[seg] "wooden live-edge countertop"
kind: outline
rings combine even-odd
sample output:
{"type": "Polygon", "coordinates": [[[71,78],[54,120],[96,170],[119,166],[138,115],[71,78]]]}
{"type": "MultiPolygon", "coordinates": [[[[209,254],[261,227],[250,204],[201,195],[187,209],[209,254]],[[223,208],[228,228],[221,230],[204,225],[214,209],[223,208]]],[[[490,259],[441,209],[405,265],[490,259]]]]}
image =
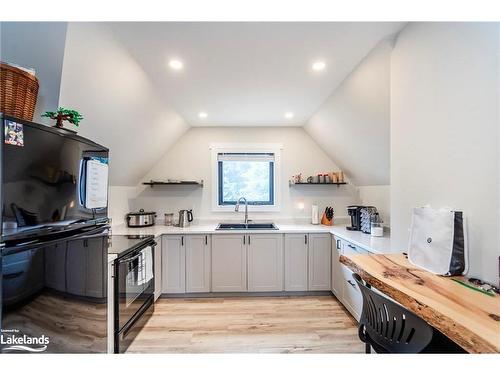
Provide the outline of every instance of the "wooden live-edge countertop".
{"type": "Polygon", "coordinates": [[[500,296],[489,296],[456,283],[448,277],[438,276],[412,265],[404,254],[379,254],[375,255],[341,255],[340,261],[362,277],[365,281],[392,298],[439,330],[470,353],[500,353],[500,296]]]}

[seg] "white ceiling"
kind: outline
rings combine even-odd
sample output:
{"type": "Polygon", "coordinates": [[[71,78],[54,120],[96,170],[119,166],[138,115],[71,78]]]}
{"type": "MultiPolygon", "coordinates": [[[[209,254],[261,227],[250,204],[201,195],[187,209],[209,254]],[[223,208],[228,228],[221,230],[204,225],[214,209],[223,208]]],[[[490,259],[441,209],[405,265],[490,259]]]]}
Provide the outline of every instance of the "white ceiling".
{"type": "Polygon", "coordinates": [[[264,126],[268,125],[303,126],[307,121],[343,80],[381,39],[400,30],[404,23],[372,23],[368,22],[350,23],[126,23],[107,24],[114,36],[142,67],[153,83],[159,100],[169,104],[190,126],[264,126]],[[184,62],[183,71],[173,71],[167,66],[170,58],[178,58],[184,62]],[[319,58],[328,64],[323,72],[312,71],[311,64],[319,58]],[[285,119],[283,114],[288,111],[294,112],[294,119],[285,119]],[[197,117],[201,110],[209,115],[205,120],[197,117]]]}

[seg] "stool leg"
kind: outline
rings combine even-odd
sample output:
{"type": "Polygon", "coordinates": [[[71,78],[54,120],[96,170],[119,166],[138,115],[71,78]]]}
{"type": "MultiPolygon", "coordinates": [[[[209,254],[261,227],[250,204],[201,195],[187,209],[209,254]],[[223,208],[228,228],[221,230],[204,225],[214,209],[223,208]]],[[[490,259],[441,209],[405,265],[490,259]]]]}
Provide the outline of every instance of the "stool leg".
{"type": "Polygon", "coordinates": [[[365,346],[365,353],[367,354],[371,354],[371,348],[370,344],[366,343],[365,346]]]}

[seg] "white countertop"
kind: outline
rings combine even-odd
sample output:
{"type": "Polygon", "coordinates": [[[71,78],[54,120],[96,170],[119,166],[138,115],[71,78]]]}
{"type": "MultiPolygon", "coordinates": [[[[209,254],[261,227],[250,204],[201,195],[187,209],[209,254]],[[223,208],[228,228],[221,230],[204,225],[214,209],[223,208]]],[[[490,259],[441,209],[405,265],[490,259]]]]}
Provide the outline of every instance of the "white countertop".
{"type": "Polygon", "coordinates": [[[294,223],[290,224],[282,223],[274,223],[279,230],[215,230],[219,222],[212,222],[202,223],[200,222],[185,228],[181,228],[173,226],[166,226],[159,224],[150,227],[138,228],[129,228],[124,224],[112,226],[112,235],[152,235],[156,237],[163,235],[173,234],[227,234],[276,233],[329,233],[348,241],[368,251],[375,253],[391,253],[390,235],[386,234],[382,237],[373,237],[369,234],[365,234],[359,231],[348,231],[344,225],[338,225],[330,226],[294,223]]]}

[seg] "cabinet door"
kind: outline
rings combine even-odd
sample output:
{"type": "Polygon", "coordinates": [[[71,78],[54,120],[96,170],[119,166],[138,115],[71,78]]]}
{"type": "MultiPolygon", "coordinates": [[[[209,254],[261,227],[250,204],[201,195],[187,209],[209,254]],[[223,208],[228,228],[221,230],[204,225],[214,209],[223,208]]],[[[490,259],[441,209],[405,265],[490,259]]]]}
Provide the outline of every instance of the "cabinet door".
{"type": "Polygon", "coordinates": [[[342,300],[343,286],[343,276],[341,266],[339,259],[340,256],[342,243],[341,240],[336,237],[333,237],[332,249],[331,270],[331,290],[339,300],[342,300]]]}
{"type": "Polygon", "coordinates": [[[209,235],[187,235],[186,240],[186,292],[190,293],[203,292],[210,292],[211,251],[211,239],[209,235]]]}
{"type": "Polygon", "coordinates": [[[104,298],[107,292],[107,278],[106,274],[107,270],[107,238],[101,237],[90,238],[84,241],[84,245],[86,249],[86,266],[85,270],[86,274],[85,283],[85,295],[89,297],[104,298]]]}
{"type": "MultiPolygon", "coordinates": [[[[340,264],[342,275],[343,288],[342,295],[343,295],[342,300],[344,305],[359,322],[362,307],[362,295],[356,282],[352,276],[353,271],[344,265],[340,264]]],[[[370,253],[345,240],[341,239],[341,255],[357,254],[367,255],[370,253]]]]}
{"type": "Polygon", "coordinates": [[[67,246],[66,259],[66,289],[68,293],[83,296],[85,295],[86,283],[86,253],[85,240],[81,239],[69,241],[67,246]]]}
{"type": "Polygon", "coordinates": [[[212,235],[212,292],[238,292],[247,290],[247,262],[246,239],[246,235],[212,235]]]}
{"type": "Polygon", "coordinates": [[[178,235],[167,235],[162,237],[162,293],[185,293],[185,248],[184,243],[185,239],[184,236],[178,235]]]}
{"type": "Polygon", "coordinates": [[[351,312],[355,319],[359,321],[362,308],[362,295],[356,282],[352,276],[352,272],[349,268],[342,264],[341,265],[344,284],[343,287],[343,303],[346,308],[351,312]]]}
{"type": "Polygon", "coordinates": [[[55,290],[62,292],[66,292],[66,251],[67,243],[59,243],[45,248],[45,282],[46,286],[55,290]]]}
{"type": "Polygon", "coordinates": [[[308,290],[315,291],[330,291],[331,275],[331,234],[309,234],[309,277],[308,290]]]}
{"type": "Polygon", "coordinates": [[[285,265],[284,269],[285,275],[285,291],[308,291],[308,234],[285,234],[285,242],[284,257],[285,265]]]}
{"type": "Polygon", "coordinates": [[[154,274],[155,282],[154,289],[155,287],[154,296],[155,300],[159,298],[162,292],[162,260],[161,262],[162,256],[162,240],[156,241],[156,245],[154,249],[154,274]]]}
{"type": "Polygon", "coordinates": [[[283,260],[282,235],[270,234],[251,234],[247,236],[248,266],[248,291],[283,291],[283,260]]]}

